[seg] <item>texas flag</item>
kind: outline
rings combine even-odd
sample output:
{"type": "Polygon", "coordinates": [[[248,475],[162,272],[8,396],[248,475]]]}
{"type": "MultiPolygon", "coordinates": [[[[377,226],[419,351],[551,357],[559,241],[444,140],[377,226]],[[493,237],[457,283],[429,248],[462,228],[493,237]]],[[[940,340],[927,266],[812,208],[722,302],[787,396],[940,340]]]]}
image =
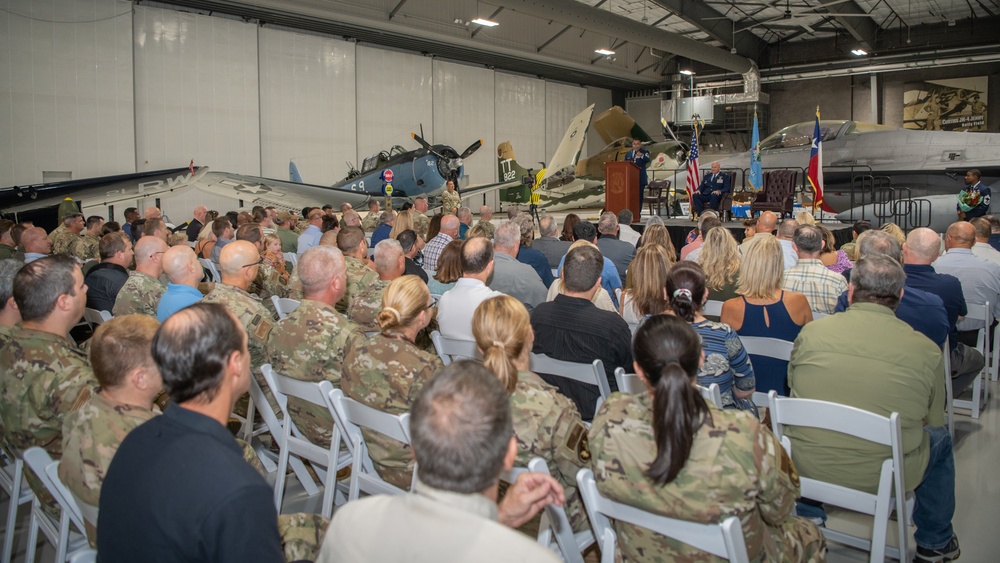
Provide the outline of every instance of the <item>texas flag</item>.
{"type": "Polygon", "coordinates": [[[814,213],[818,206],[827,212],[834,212],[834,210],[824,203],[824,198],[823,162],[822,157],[822,135],[820,125],[820,113],[819,108],[817,105],[815,126],[811,144],[811,151],[807,174],[808,181],[812,187],[814,194],[813,206],[812,207],[814,213]]]}

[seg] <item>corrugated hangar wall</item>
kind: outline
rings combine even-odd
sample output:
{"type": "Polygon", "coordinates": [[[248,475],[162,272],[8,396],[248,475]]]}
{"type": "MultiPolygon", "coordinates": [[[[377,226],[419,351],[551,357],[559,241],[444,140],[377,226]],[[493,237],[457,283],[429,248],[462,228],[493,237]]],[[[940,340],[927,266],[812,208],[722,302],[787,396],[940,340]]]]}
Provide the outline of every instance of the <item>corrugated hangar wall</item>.
{"type": "Polygon", "coordinates": [[[230,19],[104,0],[0,0],[0,101],[0,186],[43,182],[43,172],[68,172],[73,179],[184,166],[191,160],[218,170],[285,179],[293,158],[307,183],[332,184],[346,175],[349,161],[358,167],[365,157],[398,144],[408,149],[418,147],[408,134],[423,127],[425,139],[461,150],[480,138],[484,146],[466,162],[466,183],[496,182],[496,144],[510,139],[522,164],[537,165],[553,153],[570,119],[589,103],[598,102],[597,113],[610,106],[610,91],[565,84],[315,35],[265,27],[230,19]]]}

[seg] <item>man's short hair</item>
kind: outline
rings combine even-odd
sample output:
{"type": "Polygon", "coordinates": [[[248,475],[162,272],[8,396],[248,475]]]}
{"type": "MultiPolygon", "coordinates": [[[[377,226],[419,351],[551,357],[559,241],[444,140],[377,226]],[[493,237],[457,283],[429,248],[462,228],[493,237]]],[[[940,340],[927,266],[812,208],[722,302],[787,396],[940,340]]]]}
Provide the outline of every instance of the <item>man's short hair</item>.
{"type": "Polygon", "coordinates": [[[157,369],[151,354],[151,343],[159,324],[154,317],[138,314],[131,314],[113,318],[97,327],[90,342],[90,360],[95,377],[102,388],[113,388],[121,386],[127,375],[138,368],[157,369]]]}
{"type": "Polygon", "coordinates": [[[23,266],[15,275],[13,285],[13,295],[23,321],[32,321],[44,319],[54,310],[58,298],[63,294],[76,295],[75,281],[73,275],[73,270],[80,270],[75,259],[65,254],[57,254],[44,257],[23,266]]]}
{"type": "Polygon", "coordinates": [[[380,213],[379,220],[379,224],[389,224],[395,217],[394,213],[390,208],[380,213]]]}
{"type": "Polygon", "coordinates": [[[86,224],[86,229],[89,230],[100,224],[104,221],[103,217],[96,215],[91,216],[87,217],[86,224]]]}
{"type": "Polygon", "coordinates": [[[798,222],[793,219],[783,219],[779,225],[777,231],[779,237],[790,240],[794,238],[795,231],[799,226],[798,222]]]}
{"type": "Polygon", "coordinates": [[[161,230],[167,231],[166,222],[161,218],[146,219],[143,228],[143,236],[153,236],[156,231],[161,230]]]}
{"type": "Polygon", "coordinates": [[[511,220],[519,214],[520,212],[519,206],[515,205],[511,205],[507,210],[508,220],[511,220]]]}
{"type": "Polygon", "coordinates": [[[597,231],[594,225],[588,221],[581,221],[573,227],[573,233],[575,240],[583,240],[589,242],[593,242],[597,235],[597,231]]]}
{"type": "Polygon", "coordinates": [[[259,208],[259,209],[255,207],[254,211],[252,213],[252,219],[254,223],[262,223],[268,216],[267,212],[263,208],[259,208]]]}
{"type": "Polygon", "coordinates": [[[27,228],[22,224],[14,224],[10,230],[12,239],[15,245],[16,246],[20,246],[20,242],[21,236],[27,228]]]}
{"type": "Polygon", "coordinates": [[[968,170],[967,174],[970,174],[976,177],[977,180],[981,179],[981,171],[978,169],[971,169],[969,170],[968,170]]]}
{"type": "Polygon", "coordinates": [[[970,221],[975,230],[975,234],[976,238],[983,238],[988,239],[992,233],[992,228],[988,220],[983,217],[979,217],[973,219],[970,221]]]}
{"type": "Polygon", "coordinates": [[[983,217],[991,224],[991,234],[1000,234],[1000,219],[995,215],[990,214],[983,217]]]}
{"type": "Polygon", "coordinates": [[[378,200],[373,198],[368,201],[367,205],[369,210],[373,210],[379,206],[379,202],[378,200]]]}
{"type": "Polygon", "coordinates": [[[705,220],[712,218],[718,219],[718,215],[715,211],[708,209],[710,210],[704,210],[699,216],[698,222],[698,226],[699,232],[704,232],[701,230],[705,220]]]}
{"type": "Polygon", "coordinates": [[[223,237],[228,229],[232,228],[232,224],[230,222],[228,218],[220,218],[213,221],[212,226],[212,231],[214,235],[218,238],[223,237]]]}
{"type": "Polygon", "coordinates": [[[130,217],[135,217],[139,214],[137,208],[133,207],[129,207],[124,210],[123,215],[128,222],[130,217]]]}
{"type": "Polygon", "coordinates": [[[404,254],[402,247],[398,241],[390,238],[386,238],[376,244],[374,251],[374,260],[377,272],[382,272],[388,268],[395,266],[398,258],[404,254]]]}
{"type": "Polygon", "coordinates": [[[904,269],[899,262],[886,256],[876,254],[859,259],[855,264],[851,276],[850,284],[854,287],[852,302],[874,303],[886,306],[895,311],[899,303],[906,276],[904,269]]]}
{"type": "Polygon", "coordinates": [[[309,222],[311,222],[318,218],[320,218],[326,214],[322,210],[317,208],[311,208],[305,216],[309,222]]]}
{"type": "Polygon", "coordinates": [[[112,258],[119,252],[124,252],[132,242],[124,232],[119,231],[106,234],[101,237],[98,245],[99,255],[102,261],[112,258]]]}
{"type": "Polygon", "coordinates": [[[108,221],[103,224],[101,232],[101,236],[114,232],[120,232],[122,231],[120,223],[113,221],[108,221]]]}
{"type": "Polygon", "coordinates": [[[261,226],[257,223],[245,223],[238,228],[235,236],[235,240],[242,240],[256,244],[263,239],[263,234],[261,226]]]}
{"type": "Polygon", "coordinates": [[[456,216],[462,223],[465,220],[471,220],[472,216],[471,208],[466,207],[461,207],[456,211],[456,216]]]}
{"type": "Polygon", "coordinates": [[[520,242],[521,234],[521,230],[517,223],[513,221],[505,221],[496,227],[494,234],[494,246],[497,248],[512,249],[520,242]]]}
{"type": "Polygon", "coordinates": [[[633,222],[634,217],[633,213],[628,209],[622,209],[617,216],[618,223],[621,225],[629,225],[633,222]]]}
{"type": "Polygon", "coordinates": [[[410,422],[412,446],[417,463],[417,473],[421,482],[438,489],[463,494],[480,493],[495,483],[503,469],[503,464],[513,432],[512,417],[507,393],[495,376],[478,362],[462,359],[445,368],[424,386],[412,407],[410,422]]]}
{"type": "Polygon", "coordinates": [[[355,251],[361,243],[365,241],[365,232],[359,227],[346,227],[341,229],[337,235],[337,246],[343,253],[351,253],[355,251]]]}
{"type": "Polygon", "coordinates": [[[879,255],[886,256],[902,263],[902,257],[901,246],[896,238],[882,230],[869,230],[862,233],[857,239],[857,247],[859,259],[869,256],[879,255]]]}
{"type": "Polygon", "coordinates": [[[556,220],[551,216],[546,215],[539,220],[539,225],[540,235],[544,237],[555,237],[558,231],[558,225],[556,220]]]}
{"type": "Polygon", "coordinates": [[[400,244],[404,253],[404,254],[410,252],[416,242],[417,236],[413,229],[406,229],[397,235],[396,239],[400,244]]]}
{"type": "Polygon", "coordinates": [[[12,258],[8,259],[0,260],[0,312],[4,309],[8,301],[13,295],[13,284],[14,278],[19,269],[24,266],[23,262],[12,258]]]}
{"type": "Polygon", "coordinates": [[[619,224],[617,216],[611,212],[605,212],[600,217],[598,225],[598,231],[602,234],[615,234],[619,224]]]}
{"type": "Polygon", "coordinates": [[[160,372],[166,389],[172,402],[177,404],[186,402],[203,395],[207,401],[212,401],[218,392],[231,354],[235,351],[242,351],[245,332],[242,327],[223,305],[215,303],[197,303],[183,309],[172,315],[160,326],[152,340],[152,356],[160,372]]]}
{"type": "Polygon", "coordinates": [[[331,246],[316,246],[307,250],[300,259],[296,268],[303,289],[303,293],[307,295],[313,295],[325,286],[332,278],[346,274],[346,265],[343,254],[339,249],[331,246]]]}
{"type": "Polygon", "coordinates": [[[81,213],[77,212],[73,212],[62,215],[61,222],[65,225],[67,225],[73,221],[78,218],[82,218],[85,216],[81,213]]]}
{"type": "Polygon", "coordinates": [[[872,229],[870,221],[862,219],[855,222],[853,226],[853,230],[858,236],[864,232],[872,229]]]}
{"type": "Polygon", "coordinates": [[[492,242],[482,237],[477,237],[465,242],[462,247],[461,252],[461,263],[463,274],[478,274],[483,272],[494,258],[494,250],[492,242]]]}
{"type": "Polygon", "coordinates": [[[701,223],[700,232],[703,239],[707,236],[708,232],[715,228],[723,227],[723,223],[716,217],[706,217],[701,223]]]}
{"type": "Polygon", "coordinates": [[[813,254],[821,251],[824,238],[822,231],[818,227],[811,225],[801,225],[795,230],[793,241],[798,250],[806,254],[813,254]]]}
{"type": "Polygon", "coordinates": [[[563,283],[566,290],[579,293],[587,291],[594,287],[601,275],[604,265],[603,256],[597,248],[591,245],[583,245],[569,251],[565,258],[563,266],[563,283]]]}

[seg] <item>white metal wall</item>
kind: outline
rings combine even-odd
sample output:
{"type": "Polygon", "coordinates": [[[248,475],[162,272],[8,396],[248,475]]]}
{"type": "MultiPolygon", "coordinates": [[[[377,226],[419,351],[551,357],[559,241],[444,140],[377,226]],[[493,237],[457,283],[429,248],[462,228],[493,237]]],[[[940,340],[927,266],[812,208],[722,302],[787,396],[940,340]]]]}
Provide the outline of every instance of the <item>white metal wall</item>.
{"type": "MultiPolygon", "coordinates": [[[[612,94],[610,90],[589,86],[586,87],[587,93],[587,105],[595,104],[594,113],[594,117],[608,109],[612,108],[612,94]]],[[[584,156],[598,154],[606,145],[599,135],[592,131],[588,131],[588,139],[584,151],[584,156]]]]}
{"type": "Polygon", "coordinates": [[[545,92],[546,131],[545,135],[546,145],[545,149],[546,159],[554,154],[566,131],[571,120],[581,111],[587,107],[587,92],[586,88],[559,83],[547,82],[545,92]]]}
{"type": "Polygon", "coordinates": [[[483,139],[483,146],[464,162],[465,181],[469,184],[495,183],[497,177],[494,136],[495,121],[493,100],[494,92],[494,72],[484,68],[436,60],[433,62],[434,80],[433,94],[434,130],[436,142],[451,146],[460,153],[478,139],[483,139]]]}
{"type": "Polygon", "coordinates": [[[0,164],[0,186],[42,182],[43,171],[69,171],[74,179],[128,172],[134,170],[133,77],[130,46],[132,23],[129,4],[110,0],[0,0],[0,164]]]}
{"type": "Polygon", "coordinates": [[[550,154],[546,152],[546,126],[546,83],[542,80],[504,73],[495,72],[495,83],[496,145],[508,139],[512,144],[518,163],[527,168],[539,169],[539,162],[546,162],[550,154]]]}
{"type": "Polygon", "coordinates": [[[260,117],[258,94],[257,26],[218,17],[204,16],[164,9],[136,6],[134,31],[136,102],[136,169],[142,171],[184,166],[193,158],[196,164],[206,164],[215,169],[256,175],[260,175],[260,117]]]}
{"type": "Polygon", "coordinates": [[[428,142],[448,144],[435,136],[433,115],[432,58],[413,54],[359,45],[356,50],[357,78],[357,108],[358,122],[357,163],[359,168],[364,159],[382,150],[386,150],[397,144],[409,149],[419,148],[418,144],[408,135],[412,132],[419,132],[422,123],[425,138],[428,142]]]}
{"type": "Polygon", "coordinates": [[[305,183],[329,185],[345,177],[348,171],[347,162],[355,163],[357,156],[357,111],[355,95],[355,44],[346,41],[262,27],[259,34],[260,84],[261,167],[263,177],[288,179],[289,161],[293,159],[305,183]]]}

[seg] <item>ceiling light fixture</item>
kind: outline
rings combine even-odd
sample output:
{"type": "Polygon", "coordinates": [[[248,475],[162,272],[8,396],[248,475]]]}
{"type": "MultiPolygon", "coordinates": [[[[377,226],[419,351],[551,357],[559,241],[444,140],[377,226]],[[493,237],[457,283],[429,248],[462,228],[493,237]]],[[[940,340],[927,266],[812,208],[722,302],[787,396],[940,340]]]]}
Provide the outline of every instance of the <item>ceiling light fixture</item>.
{"type": "Polygon", "coordinates": [[[679,71],[679,73],[684,75],[691,76],[695,75],[695,71],[688,69],[684,69],[679,71]]]}
{"type": "Polygon", "coordinates": [[[610,56],[615,54],[615,51],[607,49],[599,49],[595,50],[595,53],[606,56],[610,56]]]}
{"type": "Polygon", "coordinates": [[[852,50],[851,53],[856,56],[864,56],[868,54],[867,51],[866,51],[862,49],[858,48],[852,50]]]}
{"type": "Polygon", "coordinates": [[[498,22],[482,18],[477,18],[473,20],[470,22],[485,27],[495,27],[499,25],[498,22]]]}

